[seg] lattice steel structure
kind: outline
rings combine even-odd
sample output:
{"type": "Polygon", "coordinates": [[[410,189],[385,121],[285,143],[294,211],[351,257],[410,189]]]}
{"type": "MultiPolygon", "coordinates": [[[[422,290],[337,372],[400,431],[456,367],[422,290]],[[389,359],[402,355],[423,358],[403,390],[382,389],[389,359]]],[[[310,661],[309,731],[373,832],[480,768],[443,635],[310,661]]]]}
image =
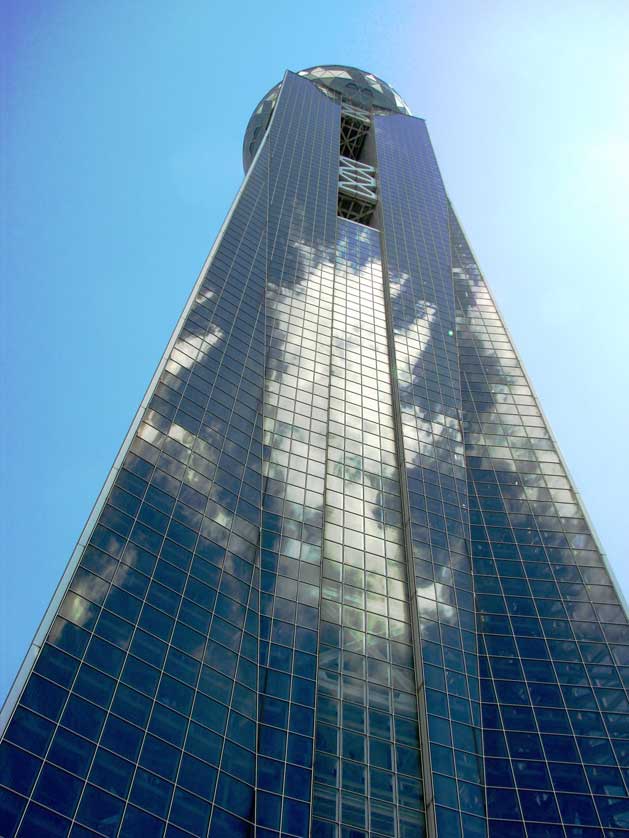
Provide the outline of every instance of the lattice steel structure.
{"type": "Polygon", "coordinates": [[[418,838],[618,838],[629,835],[629,633],[626,611],[529,382],[446,195],[425,125],[386,83],[352,67],[322,66],[287,75],[259,104],[247,128],[243,151],[246,175],[1,713],[0,836],[283,838],[418,838]]]}
{"type": "Polygon", "coordinates": [[[365,224],[369,222],[377,202],[375,167],[341,155],[339,159],[339,179],[338,183],[339,199],[338,208],[339,216],[365,224]]]}
{"type": "Polygon", "coordinates": [[[341,156],[355,160],[359,159],[366,138],[369,132],[370,124],[370,113],[344,102],[342,108],[340,147],[341,156]]]}

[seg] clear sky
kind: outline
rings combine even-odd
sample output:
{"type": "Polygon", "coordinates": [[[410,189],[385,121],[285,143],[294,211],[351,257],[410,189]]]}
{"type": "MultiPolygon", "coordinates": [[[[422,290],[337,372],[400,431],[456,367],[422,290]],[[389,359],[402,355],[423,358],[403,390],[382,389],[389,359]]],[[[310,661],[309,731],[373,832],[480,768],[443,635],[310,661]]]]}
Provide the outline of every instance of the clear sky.
{"type": "Polygon", "coordinates": [[[2,524],[0,698],[6,693],[242,177],[241,146],[245,125],[258,100],[284,73],[320,63],[351,64],[375,73],[395,86],[416,115],[426,117],[448,191],[518,347],[623,589],[629,592],[627,485],[629,458],[629,285],[626,266],[629,220],[629,7],[627,0],[489,0],[362,0],[358,3],[163,1],[93,3],[4,0],[0,14],[3,113],[2,210],[2,524]]]}

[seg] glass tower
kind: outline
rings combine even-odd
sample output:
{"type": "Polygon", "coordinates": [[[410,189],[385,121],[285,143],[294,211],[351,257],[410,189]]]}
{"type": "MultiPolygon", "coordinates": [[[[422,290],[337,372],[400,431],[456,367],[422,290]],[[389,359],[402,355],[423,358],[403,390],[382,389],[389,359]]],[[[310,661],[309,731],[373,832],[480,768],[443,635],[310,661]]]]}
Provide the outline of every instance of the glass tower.
{"type": "Polygon", "coordinates": [[[16,680],[0,717],[0,836],[314,838],[618,838],[629,835],[629,631],[626,610],[523,368],[449,202],[426,129],[389,85],[372,75],[349,67],[322,66],[287,75],[259,104],[248,125],[244,145],[245,179],[195,286],[16,680]]]}

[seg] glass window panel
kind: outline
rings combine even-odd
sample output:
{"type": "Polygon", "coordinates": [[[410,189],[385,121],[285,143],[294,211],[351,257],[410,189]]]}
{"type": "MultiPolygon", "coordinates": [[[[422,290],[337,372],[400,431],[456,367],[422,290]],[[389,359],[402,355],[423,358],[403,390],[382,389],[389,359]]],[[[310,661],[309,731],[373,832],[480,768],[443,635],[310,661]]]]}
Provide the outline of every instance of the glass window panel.
{"type": "Polygon", "coordinates": [[[25,795],[29,794],[41,764],[40,760],[22,750],[4,742],[0,746],[0,783],[13,789],[25,795]]]}

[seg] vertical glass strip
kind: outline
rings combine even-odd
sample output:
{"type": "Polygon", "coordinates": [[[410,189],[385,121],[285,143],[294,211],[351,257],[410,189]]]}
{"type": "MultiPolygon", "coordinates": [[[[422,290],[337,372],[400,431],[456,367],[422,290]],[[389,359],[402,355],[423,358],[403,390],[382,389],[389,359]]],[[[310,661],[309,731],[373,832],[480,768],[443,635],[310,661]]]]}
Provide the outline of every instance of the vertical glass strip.
{"type": "Polygon", "coordinates": [[[481,750],[476,623],[468,543],[469,525],[461,416],[461,396],[455,329],[455,308],[451,269],[447,198],[424,122],[407,116],[376,116],[374,120],[382,210],[382,228],[395,352],[395,372],[401,417],[403,457],[408,498],[422,668],[420,696],[427,712],[431,774],[431,798],[426,802],[439,836],[483,836],[485,832],[481,750]]]}
{"type": "Polygon", "coordinates": [[[263,294],[266,271],[264,241],[267,192],[263,149],[226,227],[80,561],[5,734],[2,754],[5,814],[3,834],[72,835],[162,835],[169,821],[171,835],[199,835],[207,832],[219,768],[233,750],[232,772],[252,784],[256,737],[257,601],[254,565],[259,536],[262,453],[261,407],[264,366],[263,294]],[[239,721],[227,720],[230,704],[239,706],[239,721]]]}
{"type": "Polygon", "coordinates": [[[548,428],[507,333],[459,225],[451,211],[454,277],[455,281],[476,598],[482,636],[481,675],[488,811],[491,836],[568,836],[622,835],[629,826],[628,770],[629,756],[629,629],[626,616],[548,428]]]}
{"type": "Polygon", "coordinates": [[[399,486],[392,413],[391,390],[378,231],[339,217],[334,286],[326,489],[325,536],[323,555],[317,709],[313,836],[420,836],[424,825],[418,723],[399,486]]]}
{"type": "Polygon", "coordinates": [[[267,355],[264,397],[264,459],[263,524],[261,549],[260,698],[257,822],[264,835],[306,836],[309,828],[312,778],[317,638],[318,629],[331,335],[331,318],[340,107],[306,80],[289,73],[285,80],[270,133],[269,255],[265,303],[267,355]]]}

